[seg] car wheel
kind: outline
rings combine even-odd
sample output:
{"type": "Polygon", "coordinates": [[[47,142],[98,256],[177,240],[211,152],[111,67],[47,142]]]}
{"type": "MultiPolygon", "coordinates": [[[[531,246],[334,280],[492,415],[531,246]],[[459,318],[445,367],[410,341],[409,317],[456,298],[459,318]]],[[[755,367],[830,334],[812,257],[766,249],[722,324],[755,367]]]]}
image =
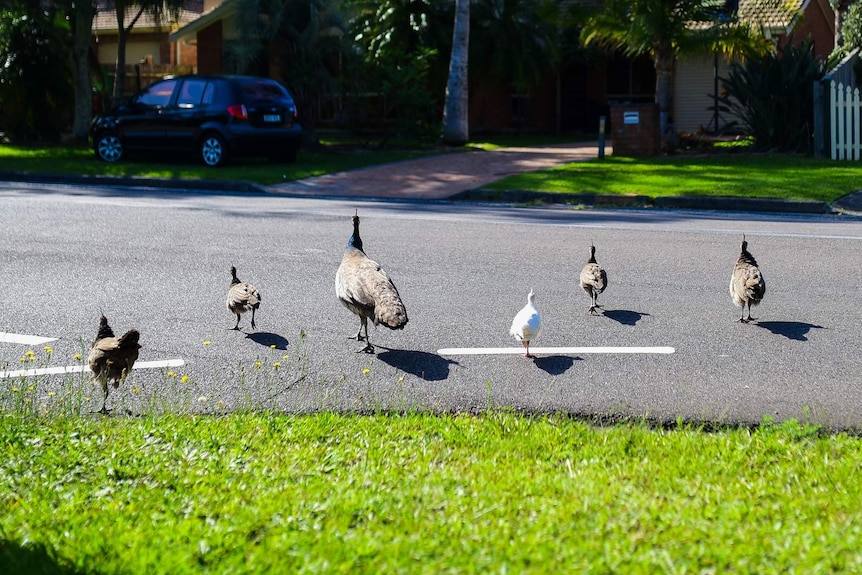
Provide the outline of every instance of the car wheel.
{"type": "Polygon", "coordinates": [[[200,145],[200,157],[204,164],[211,167],[216,167],[224,165],[227,160],[227,152],[225,140],[219,135],[215,133],[207,133],[202,139],[200,145]]]}
{"type": "Polygon", "coordinates": [[[94,153],[102,160],[109,163],[113,163],[118,161],[123,157],[124,151],[123,145],[119,137],[113,133],[102,133],[97,136],[94,142],[94,153]]]}

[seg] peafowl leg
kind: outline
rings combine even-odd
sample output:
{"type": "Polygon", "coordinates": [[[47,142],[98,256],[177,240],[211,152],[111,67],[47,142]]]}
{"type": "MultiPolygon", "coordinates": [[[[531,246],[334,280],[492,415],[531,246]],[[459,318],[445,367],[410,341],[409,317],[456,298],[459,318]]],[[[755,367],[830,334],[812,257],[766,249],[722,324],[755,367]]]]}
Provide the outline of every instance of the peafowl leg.
{"type": "Polygon", "coordinates": [[[522,340],[522,345],[525,349],[526,350],[525,357],[528,358],[535,358],[535,356],[529,353],[529,342],[528,340],[524,340],[523,342],[522,340]]]}
{"type": "Polygon", "coordinates": [[[255,314],[256,308],[253,307],[252,309],[251,326],[252,329],[256,329],[255,320],[255,314]]]}
{"type": "Polygon", "coordinates": [[[239,326],[240,318],[241,317],[239,313],[236,313],[237,320],[235,325],[234,328],[231,329],[235,330],[239,330],[239,326]]]}
{"type": "Polygon", "coordinates": [[[360,325],[355,339],[358,341],[365,341],[367,338],[367,320],[364,316],[360,316],[360,325]],[[363,336],[363,326],[365,330],[365,336],[363,336]]]}
{"type": "Polygon", "coordinates": [[[103,404],[101,408],[98,412],[103,415],[109,413],[106,407],[106,403],[108,395],[108,389],[107,378],[100,378],[100,382],[103,390],[103,404]]]}

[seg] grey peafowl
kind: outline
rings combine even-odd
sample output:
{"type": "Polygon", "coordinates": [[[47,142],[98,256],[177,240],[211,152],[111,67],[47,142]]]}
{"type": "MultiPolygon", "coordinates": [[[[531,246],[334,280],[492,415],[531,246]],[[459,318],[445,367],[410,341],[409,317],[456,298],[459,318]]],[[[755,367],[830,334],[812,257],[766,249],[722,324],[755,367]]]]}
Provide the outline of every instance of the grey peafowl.
{"type": "Polygon", "coordinates": [[[236,315],[237,320],[233,330],[239,330],[239,323],[242,314],[251,311],[251,328],[255,330],[255,312],[259,308],[261,300],[261,295],[254,286],[248,283],[240,281],[237,276],[235,267],[231,266],[232,279],[229,288],[226,301],[227,309],[231,312],[236,315]]]}
{"type": "Polygon", "coordinates": [[[735,305],[742,307],[742,314],[738,322],[746,323],[752,320],[751,313],[751,306],[759,304],[765,295],[766,287],[764,278],[753,255],[747,249],[748,244],[743,234],[740,253],[733,270],[729,287],[729,291],[735,305]],[[745,317],[746,304],[748,308],[748,318],[745,317]]]}
{"type": "Polygon", "coordinates": [[[138,357],[140,348],[139,340],[140,332],[133,328],[117,339],[105,316],[101,314],[98,332],[88,356],[88,364],[96,379],[100,381],[104,395],[102,407],[99,413],[107,413],[106,402],[108,395],[108,381],[112,380],[113,388],[118,388],[120,383],[124,381],[138,357]]]}
{"type": "Polygon", "coordinates": [[[357,341],[366,341],[366,345],[360,352],[375,353],[368,336],[367,323],[370,318],[375,326],[381,324],[391,329],[403,329],[408,321],[406,310],[397,289],[389,276],[377,262],[368,258],[363,250],[363,245],[359,231],[360,220],[357,211],[353,217],[353,233],[349,239],[335,278],[335,288],[336,294],[341,303],[360,318],[360,326],[356,336],[357,341]]]}
{"type": "Polygon", "coordinates": [[[542,328],[541,317],[539,312],[535,305],[535,297],[532,288],[527,297],[527,304],[518,312],[514,318],[510,329],[510,333],[516,340],[520,341],[522,346],[525,350],[525,357],[530,358],[534,358],[529,349],[530,342],[534,340],[540,335],[542,328]]]}
{"type": "Polygon", "coordinates": [[[600,307],[597,302],[597,297],[607,288],[607,273],[597,263],[595,257],[595,247],[591,241],[590,250],[590,257],[587,263],[583,268],[580,274],[580,284],[582,288],[591,298],[591,306],[587,312],[593,315],[598,315],[595,309],[600,307]]]}

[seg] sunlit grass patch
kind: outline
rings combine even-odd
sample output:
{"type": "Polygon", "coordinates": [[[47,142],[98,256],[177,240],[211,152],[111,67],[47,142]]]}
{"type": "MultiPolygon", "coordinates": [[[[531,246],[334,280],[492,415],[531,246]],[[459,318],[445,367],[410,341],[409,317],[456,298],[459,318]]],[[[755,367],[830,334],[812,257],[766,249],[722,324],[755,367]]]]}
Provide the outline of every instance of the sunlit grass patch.
{"type": "Polygon", "coordinates": [[[707,431],[686,424],[664,429],[634,422],[602,427],[556,415],[533,417],[494,411],[478,416],[419,413],[361,416],[325,412],[302,416],[263,412],[216,416],[165,415],[134,418],[33,418],[1,415],[0,504],[5,543],[0,549],[0,562],[16,573],[16,563],[36,557],[43,572],[199,573],[486,572],[666,573],[671,572],[856,572],[862,568],[858,470],[862,464],[862,441],[846,434],[831,435],[798,423],[707,431]]]}
{"type": "Polygon", "coordinates": [[[717,155],[690,156],[686,155],[646,158],[609,156],[604,159],[579,162],[552,169],[515,175],[483,187],[493,190],[525,190],[566,194],[617,194],[640,195],[654,198],[665,196],[720,196],[810,200],[831,202],[858,189],[862,176],[862,164],[847,162],[838,163],[834,161],[791,155],[751,154],[721,154],[717,155]]]}

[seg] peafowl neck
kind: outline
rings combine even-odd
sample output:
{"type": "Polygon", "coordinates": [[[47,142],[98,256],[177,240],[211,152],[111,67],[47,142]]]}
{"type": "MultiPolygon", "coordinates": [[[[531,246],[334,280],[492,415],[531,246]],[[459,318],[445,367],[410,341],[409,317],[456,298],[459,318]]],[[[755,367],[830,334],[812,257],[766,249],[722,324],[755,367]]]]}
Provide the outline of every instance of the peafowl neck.
{"type": "Polygon", "coordinates": [[[364,252],[362,240],[360,236],[359,229],[359,218],[354,216],[353,223],[353,233],[350,237],[348,241],[348,247],[357,249],[364,252]]]}

